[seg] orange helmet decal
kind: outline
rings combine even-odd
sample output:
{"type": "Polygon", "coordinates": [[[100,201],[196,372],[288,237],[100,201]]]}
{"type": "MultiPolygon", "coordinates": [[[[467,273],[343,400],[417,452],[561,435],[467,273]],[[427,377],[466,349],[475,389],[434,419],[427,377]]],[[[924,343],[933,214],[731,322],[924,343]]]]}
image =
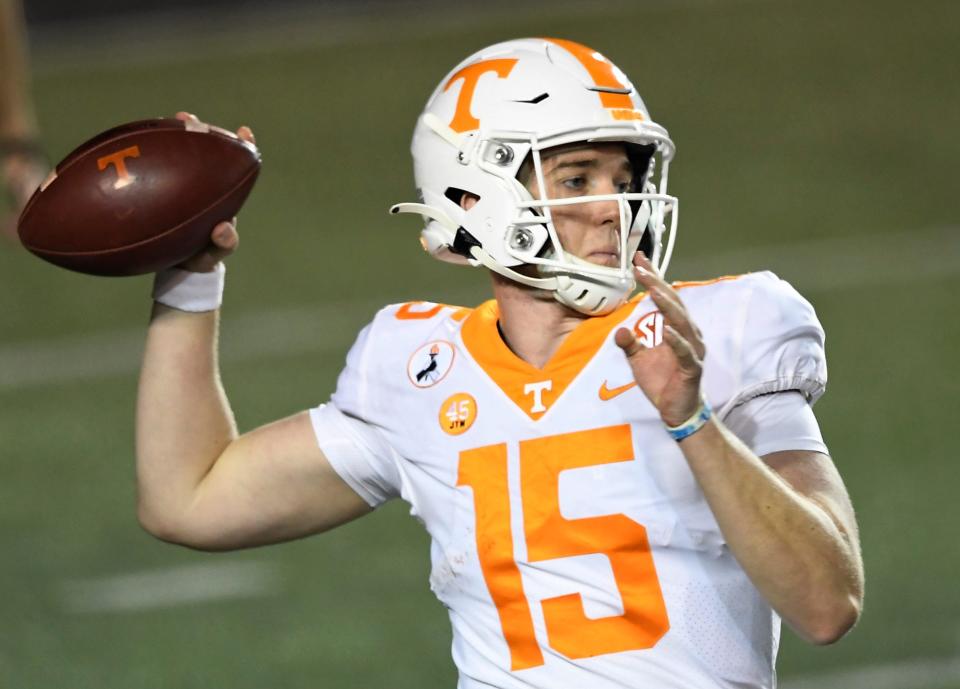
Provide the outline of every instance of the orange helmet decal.
{"type": "Polygon", "coordinates": [[[444,91],[448,90],[454,82],[462,79],[463,83],[459,94],[453,119],[450,123],[449,127],[458,133],[478,128],[479,120],[473,116],[470,108],[477,83],[480,77],[487,72],[495,72],[499,78],[506,78],[510,73],[518,61],[517,59],[493,59],[479,61],[466,66],[452,75],[444,87],[444,91]]]}
{"type": "Polygon", "coordinates": [[[544,38],[549,42],[561,47],[575,57],[585,68],[594,82],[595,86],[601,89],[615,89],[622,92],[599,91],[600,100],[603,107],[609,109],[613,118],[619,120],[643,119],[642,114],[635,109],[629,93],[624,92],[632,90],[628,85],[620,81],[615,71],[614,65],[600,53],[582,44],[570,40],[551,38],[544,38]]]}

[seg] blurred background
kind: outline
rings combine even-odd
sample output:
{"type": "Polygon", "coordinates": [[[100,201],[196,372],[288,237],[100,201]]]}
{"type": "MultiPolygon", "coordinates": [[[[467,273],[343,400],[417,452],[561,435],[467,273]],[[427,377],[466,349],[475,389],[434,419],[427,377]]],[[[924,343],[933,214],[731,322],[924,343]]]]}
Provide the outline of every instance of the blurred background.
{"type": "MultiPolygon", "coordinates": [[[[261,178],[241,216],[242,248],[231,261],[223,317],[223,376],[242,430],[325,401],[357,330],[385,303],[422,299],[475,305],[488,295],[485,274],[432,261],[419,249],[417,219],[387,217],[388,206],[414,197],[408,142],[414,121],[432,88],[455,63],[481,46],[510,37],[548,35],[571,38],[602,51],[631,76],[656,120],[666,125],[679,148],[670,187],[681,199],[680,232],[671,278],[692,279],[770,268],[793,283],[815,306],[826,329],[831,384],[816,413],[858,511],[867,571],[866,607],[860,625],[835,647],[811,648],[785,629],[780,654],[781,686],[787,689],[960,689],[960,568],[957,441],[960,260],[960,196],[955,175],[960,157],[960,4],[952,0],[654,0],[571,2],[334,2],[92,1],[27,0],[33,98],[43,146],[54,163],[81,142],[116,123],[188,110],[224,127],[253,126],[265,161],[261,178]]],[[[162,544],[139,530],[134,510],[133,415],[137,368],[149,307],[150,278],[93,278],[56,269],[0,237],[0,686],[15,688],[305,687],[455,687],[446,614],[427,589],[428,538],[398,502],[324,537],[241,553],[209,555],[162,544]]]]}

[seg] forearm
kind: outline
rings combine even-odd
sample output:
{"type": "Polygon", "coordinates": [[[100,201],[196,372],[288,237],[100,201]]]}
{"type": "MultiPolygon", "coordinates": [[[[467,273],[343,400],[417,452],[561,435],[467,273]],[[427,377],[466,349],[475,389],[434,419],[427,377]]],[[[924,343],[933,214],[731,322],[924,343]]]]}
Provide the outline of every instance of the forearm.
{"type": "Polygon", "coordinates": [[[714,514],[731,551],[765,598],[792,627],[809,640],[827,644],[839,637],[857,620],[862,596],[862,573],[856,536],[847,532],[829,508],[802,494],[754,454],[719,422],[711,421],[702,429],[681,442],[680,446],[714,514]]]}
{"type": "Polygon", "coordinates": [[[19,0],[12,1],[2,0],[0,4],[0,139],[24,139],[36,136],[36,125],[32,108],[28,95],[26,48],[24,41],[25,28],[19,0]]]}
{"type": "Polygon", "coordinates": [[[185,313],[155,303],[148,332],[138,394],[136,418],[136,436],[138,505],[141,521],[153,532],[162,532],[184,515],[195,496],[198,485],[237,434],[235,423],[219,378],[217,352],[218,312],[185,313]]]}

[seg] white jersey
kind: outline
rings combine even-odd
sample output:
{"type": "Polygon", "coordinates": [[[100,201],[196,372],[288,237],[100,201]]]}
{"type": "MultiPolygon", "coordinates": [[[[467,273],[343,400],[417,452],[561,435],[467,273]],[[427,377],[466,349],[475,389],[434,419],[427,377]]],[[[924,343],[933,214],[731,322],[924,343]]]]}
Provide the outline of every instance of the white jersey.
{"type": "MultiPolygon", "coordinates": [[[[320,445],[342,478],[373,506],[397,495],[407,501],[432,537],[431,589],[449,610],[460,689],[494,688],[772,688],[780,622],[732,556],[687,463],[650,403],[640,391],[612,334],[623,325],[652,343],[663,324],[651,299],[640,296],[610,315],[584,320],[541,370],[526,363],[509,351],[498,333],[496,301],[471,310],[426,302],[386,307],[357,338],[331,402],[310,412],[320,445]]],[[[809,303],[770,272],[699,283],[677,283],[684,303],[703,334],[707,352],[701,385],[721,419],[753,398],[775,392],[799,391],[805,408],[823,392],[826,378],[822,330],[809,303]]],[[[786,426],[746,439],[759,454],[788,449],[826,450],[818,433],[794,433],[786,426]]]]}

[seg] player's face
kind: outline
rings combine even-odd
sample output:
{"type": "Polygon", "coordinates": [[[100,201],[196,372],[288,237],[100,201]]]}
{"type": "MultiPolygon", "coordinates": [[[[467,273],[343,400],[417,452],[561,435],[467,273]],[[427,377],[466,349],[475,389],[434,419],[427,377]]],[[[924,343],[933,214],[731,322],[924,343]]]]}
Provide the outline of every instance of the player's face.
{"type": "MultiPolygon", "coordinates": [[[[560,147],[554,152],[545,152],[541,162],[548,199],[558,199],[578,196],[612,194],[630,191],[633,177],[632,167],[623,145],[615,143],[560,147]]],[[[565,251],[592,263],[613,267],[619,266],[620,228],[620,211],[617,201],[599,201],[551,207],[553,223],[565,251]]],[[[535,198],[541,198],[535,175],[531,175],[527,185],[535,198]]]]}

